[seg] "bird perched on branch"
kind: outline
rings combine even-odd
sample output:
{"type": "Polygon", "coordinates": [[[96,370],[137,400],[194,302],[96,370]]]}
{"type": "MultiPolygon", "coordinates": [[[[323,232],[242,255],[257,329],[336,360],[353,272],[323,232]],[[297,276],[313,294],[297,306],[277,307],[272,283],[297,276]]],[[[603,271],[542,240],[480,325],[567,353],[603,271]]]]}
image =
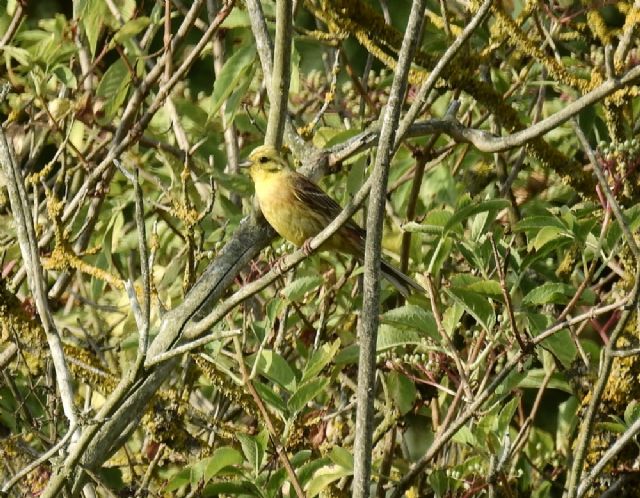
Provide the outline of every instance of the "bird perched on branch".
{"type": "MultiPolygon", "coordinates": [[[[257,201],[265,218],[279,235],[299,247],[323,230],[343,209],[319,187],[309,179],[292,169],[273,146],[262,145],[252,151],[245,166],[249,167],[249,173],[254,182],[257,201]]],[[[348,220],[332,237],[321,246],[321,250],[336,250],[353,255],[362,260],[364,256],[365,238],[366,232],[352,220],[348,220]]],[[[383,276],[397,288],[405,297],[413,290],[423,293],[424,289],[412,279],[383,260],[380,265],[383,276]]]]}

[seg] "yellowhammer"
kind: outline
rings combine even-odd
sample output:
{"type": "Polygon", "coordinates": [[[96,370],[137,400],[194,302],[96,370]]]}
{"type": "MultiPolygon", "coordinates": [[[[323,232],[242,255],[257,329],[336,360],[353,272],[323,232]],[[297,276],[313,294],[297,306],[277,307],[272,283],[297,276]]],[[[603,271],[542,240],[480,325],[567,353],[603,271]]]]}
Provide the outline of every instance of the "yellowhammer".
{"type": "MultiPolygon", "coordinates": [[[[273,147],[264,145],[253,150],[248,161],[249,172],[255,184],[255,192],[261,211],[266,219],[279,235],[299,247],[322,230],[342,211],[341,207],[319,187],[307,178],[290,168],[288,164],[273,147]]],[[[350,219],[320,248],[324,250],[337,250],[354,255],[362,260],[364,255],[365,231],[350,219]]],[[[384,261],[380,261],[382,273],[405,297],[413,289],[424,293],[423,288],[409,277],[384,261]]]]}

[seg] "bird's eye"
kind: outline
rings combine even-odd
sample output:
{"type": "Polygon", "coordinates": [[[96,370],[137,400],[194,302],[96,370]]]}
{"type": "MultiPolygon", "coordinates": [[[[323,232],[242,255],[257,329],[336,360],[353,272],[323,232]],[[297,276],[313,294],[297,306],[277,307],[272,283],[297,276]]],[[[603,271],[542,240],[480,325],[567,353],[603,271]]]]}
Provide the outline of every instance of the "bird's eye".
{"type": "Polygon", "coordinates": [[[259,162],[264,164],[264,163],[268,162],[268,157],[264,156],[262,156],[261,158],[260,156],[259,162]]]}

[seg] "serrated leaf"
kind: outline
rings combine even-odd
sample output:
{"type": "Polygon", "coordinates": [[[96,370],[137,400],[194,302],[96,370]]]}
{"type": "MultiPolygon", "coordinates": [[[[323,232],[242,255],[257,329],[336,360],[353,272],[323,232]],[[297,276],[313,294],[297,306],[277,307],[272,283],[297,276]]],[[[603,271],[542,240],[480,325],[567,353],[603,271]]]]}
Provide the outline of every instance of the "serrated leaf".
{"type": "Polygon", "coordinates": [[[326,343],[321,345],[313,354],[306,365],[300,382],[304,382],[307,380],[312,378],[321,372],[334,358],[340,347],[340,339],[337,339],[331,344],[326,343]]]}
{"type": "Polygon", "coordinates": [[[631,400],[627,406],[624,413],[624,420],[627,425],[630,426],[640,418],[640,403],[636,400],[631,400]]]}
{"type": "Polygon", "coordinates": [[[265,496],[257,486],[251,482],[245,480],[241,481],[233,481],[212,483],[206,486],[202,492],[198,496],[205,498],[217,498],[220,496],[252,496],[261,498],[265,496]]]}
{"type": "Polygon", "coordinates": [[[288,407],[289,412],[293,415],[301,411],[306,405],[309,402],[325,390],[329,383],[329,379],[323,377],[310,380],[298,387],[289,400],[288,407]]]}
{"type": "Polygon", "coordinates": [[[299,278],[286,285],[281,291],[284,296],[291,301],[299,301],[309,292],[318,288],[323,283],[323,277],[319,276],[308,276],[299,278]]]}
{"type": "Polygon", "coordinates": [[[460,288],[488,296],[494,298],[502,298],[502,291],[499,281],[484,279],[480,277],[468,274],[459,274],[451,277],[451,283],[452,287],[460,288]]]}
{"type": "Polygon", "coordinates": [[[453,441],[459,444],[466,444],[476,448],[479,444],[477,439],[468,426],[464,425],[458,430],[452,438],[453,441]]]}
{"type": "Polygon", "coordinates": [[[468,205],[455,212],[444,227],[444,233],[448,232],[452,229],[459,223],[476,214],[488,211],[498,211],[510,207],[511,203],[505,199],[492,199],[468,205]]]}
{"type": "Polygon", "coordinates": [[[558,218],[551,216],[530,216],[521,220],[514,225],[514,230],[525,231],[536,231],[548,227],[553,227],[566,232],[567,228],[565,224],[558,218]]]}
{"type": "Polygon", "coordinates": [[[254,381],[253,384],[256,390],[260,396],[269,406],[277,411],[281,417],[284,417],[287,412],[287,408],[281,397],[276,394],[271,388],[262,382],[254,381]]]}
{"type": "Polygon", "coordinates": [[[277,383],[286,389],[291,392],[295,389],[296,383],[296,376],[286,360],[277,353],[271,350],[263,350],[257,360],[257,371],[269,379],[277,383]]]}
{"type": "Polygon", "coordinates": [[[5,53],[5,57],[8,56],[13,58],[20,64],[27,67],[31,66],[32,59],[30,53],[24,49],[8,45],[1,48],[4,53],[5,53]]]}
{"type": "Polygon", "coordinates": [[[69,67],[64,65],[59,64],[53,68],[52,72],[57,79],[62,83],[68,87],[72,89],[77,89],[77,81],[75,76],[69,67]]]}
{"type": "Polygon", "coordinates": [[[555,282],[547,282],[531,290],[522,300],[522,304],[538,305],[542,305],[551,303],[556,304],[566,304],[575,293],[575,288],[572,286],[567,284],[555,282]]]}
{"type": "Polygon", "coordinates": [[[502,436],[507,430],[520,402],[519,397],[513,397],[501,410],[498,416],[495,421],[495,433],[501,438],[502,436]]]}
{"type": "Polygon", "coordinates": [[[215,450],[211,457],[204,459],[208,462],[204,471],[204,476],[205,481],[209,481],[213,477],[217,475],[220,471],[226,467],[242,464],[243,460],[242,456],[236,449],[229,447],[223,447],[215,450]]]}
{"type": "Polygon", "coordinates": [[[148,26],[151,22],[149,17],[142,16],[137,18],[127,21],[116,33],[113,38],[113,43],[118,43],[122,44],[135,36],[148,26]]]}
{"type": "Polygon", "coordinates": [[[258,475],[265,453],[263,448],[261,448],[256,438],[250,435],[241,433],[237,433],[236,436],[240,443],[246,459],[254,471],[254,475],[258,475]]]}
{"type": "Polygon", "coordinates": [[[442,324],[445,330],[449,336],[453,335],[461,319],[464,312],[464,308],[460,304],[456,302],[451,307],[447,308],[443,314],[442,324]]]}
{"type": "Polygon", "coordinates": [[[400,346],[410,344],[422,344],[425,338],[425,334],[415,329],[407,329],[399,328],[386,324],[381,324],[378,333],[376,350],[379,352],[400,346]]]}
{"type": "Polygon", "coordinates": [[[529,250],[534,249],[537,251],[549,242],[564,237],[568,237],[564,230],[553,227],[543,227],[529,243],[529,250]]]}
{"type": "Polygon", "coordinates": [[[103,25],[103,21],[107,13],[106,4],[101,0],[85,0],[83,8],[79,8],[79,19],[81,19],[88,42],[92,57],[95,57],[97,46],[97,42],[103,25]]]}
{"type": "Polygon", "coordinates": [[[473,316],[480,325],[488,332],[492,329],[495,323],[495,313],[493,307],[484,296],[470,291],[454,288],[444,289],[453,299],[463,306],[468,313],[473,316]]]}
{"type": "Polygon", "coordinates": [[[392,371],[387,375],[388,389],[392,398],[401,415],[404,416],[413,409],[417,390],[413,382],[404,375],[398,372],[392,371]]]}
{"type": "Polygon", "coordinates": [[[313,498],[319,494],[333,482],[344,477],[351,475],[352,471],[338,465],[332,465],[321,468],[317,471],[309,482],[306,488],[307,498],[313,498]]]}
{"type": "Polygon", "coordinates": [[[332,462],[344,468],[349,470],[353,470],[354,466],[354,462],[352,453],[345,449],[339,446],[334,446],[331,450],[328,455],[332,462]]]}
{"type": "Polygon", "coordinates": [[[213,118],[225,101],[238,86],[240,81],[246,74],[247,70],[254,62],[256,55],[256,48],[254,44],[249,44],[235,52],[225,63],[214,83],[211,108],[209,114],[209,119],[213,118]]]}
{"type": "Polygon", "coordinates": [[[381,318],[381,322],[397,327],[401,327],[418,330],[435,340],[438,341],[440,337],[437,331],[437,326],[432,313],[417,305],[409,304],[407,305],[393,309],[384,313],[381,318]]]}
{"type": "Polygon", "coordinates": [[[120,58],[111,65],[104,74],[96,89],[96,95],[105,100],[104,109],[104,121],[111,121],[120,108],[126,97],[131,78],[125,63],[120,58]]]}
{"type": "MultiPolygon", "coordinates": [[[[521,388],[525,388],[538,389],[542,384],[546,376],[544,369],[533,369],[519,375],[522,377],[518,381],[517,386],[521,388]]],[[[554,373],[546,386],[550,389],[557,389],[565,392],[569,394],[573,394],[573,391],[568,383],[561,374],[554,373]]]]}

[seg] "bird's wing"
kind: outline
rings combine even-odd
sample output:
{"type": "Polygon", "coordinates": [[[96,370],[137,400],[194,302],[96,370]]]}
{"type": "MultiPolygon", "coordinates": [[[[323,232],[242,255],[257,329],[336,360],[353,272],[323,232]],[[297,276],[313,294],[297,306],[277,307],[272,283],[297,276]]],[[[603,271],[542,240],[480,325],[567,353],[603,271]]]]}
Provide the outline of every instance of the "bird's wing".
{"type": "MultiPolygon", "coordinates": [[[[296,181],[295,196],[299,201],[307,206],[315,213],[319,214],[326,220],[324,224],[325,226],[335,219],[342,210],[342,207],[332,198],[328,195],[317,185],[303,175],[296,174],[296,181]]],[[[343,227],[358,237],[364,239],[365,231],[350,219],[343,227]]]]}

